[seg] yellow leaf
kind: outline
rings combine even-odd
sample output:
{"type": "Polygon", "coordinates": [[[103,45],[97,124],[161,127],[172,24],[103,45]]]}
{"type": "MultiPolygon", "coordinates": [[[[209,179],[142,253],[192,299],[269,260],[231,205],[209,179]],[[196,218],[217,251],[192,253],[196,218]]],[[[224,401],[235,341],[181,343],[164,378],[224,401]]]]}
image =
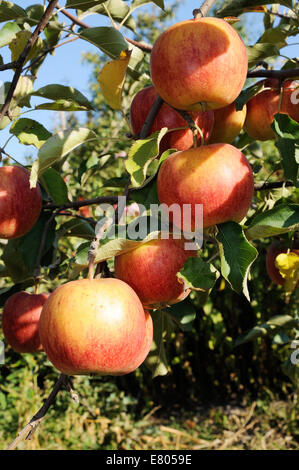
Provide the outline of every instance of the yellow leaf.
{"type": "Polygon", "coordinates": [[[119,59],[111,61],[105,64],[100,73],[98,79],[102,93],[104,97],[107,102],[113,109],[117,110],[121,109],[121,101],[122,91],[124,83],[127,67],[130,59],[131,51],[122,51],[119,59]]]}
{"type": "Polygon", "coordinates": [[[282,277],[285,279],[284,288],[287,292],[292,292],[296,287],[299,281],[299,254],[292,252],[287,253],[282,253],[277,256],[275,260],[275,265],[279,271],[282,277]]]}

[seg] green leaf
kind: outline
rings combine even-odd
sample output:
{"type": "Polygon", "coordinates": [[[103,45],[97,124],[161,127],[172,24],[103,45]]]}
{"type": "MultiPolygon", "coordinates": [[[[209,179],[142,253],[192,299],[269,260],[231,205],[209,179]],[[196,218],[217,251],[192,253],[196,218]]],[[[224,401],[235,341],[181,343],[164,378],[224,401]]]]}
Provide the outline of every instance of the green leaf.
{"type": "Polygon", "coordinates": [[[253,66],[258,62],[267,58],[271,57],[275,57],[279,55],[280,54],[279,49],[275,44],[267,43],[258,43],[254,45],[246,47],[248,58],[248,64],[249,68],[253,66]]]}
{"type": "Polygon", "coordinates": [[[54,102],[45,103],[35,106],[35,110],[42,110],[61,111],[85,111],[88,109],[84,106],[79,105],[74,102],[61,99],[54,102]]]}
{"type": "Polygon", "coordinates": [[[10,129],[10,133],[16,136],[21,144],[26,145],[33,145],[38,149],[46,142],[49,137],[51,137],[51,133],[47,131],[42,124],[34,120],[25,118],[21,118],[13,123],[10,129]]]}
{"type": "Polygon", "coordinates": [[[67,0],[65,8],[67,8],[80,9],[84,11],[89,9],[99,4],[99,3],[103,3],[107,0],[67,0]]]}
{"type": "Polygon", "coordinates": [[[31,93],[31,95],[40,97],[56,101],[59,100],[63,100],[72,102],[86,109],[90,110],[94,109],[92,105],[88,100],[82,93],[70,86],[65,86],[58,84],[50,84],[35,91],[31,93]]]}
{"type": "Polygon", "coordinates": [[[14,3],[2,0],[0,4],[0,22],[4,22],[16,19],[22,17],[26,17],[26,12],[21,7],[14,3]]]}
{"type": "Polygon", "coordinates": [[[281,204],[276,206],[272,209],[265,212],[254,217],[245,233],[248,239],[254,239],[271,237],[299,229],[299,205],[293,204],[281,204]]]}
{"type": "MultiPolygon", "coordinates": [[[[92,7],[88,12],[93,13],[101,14],[107,16],[111,16],[117,22],[121,23],[123,19],[127,16],[130,11],[130,8],[125,1],[121,0],[105,0],[105,8],[102,4],[98,4],[92,7]],[[107,10],[109,11],[109,15],[108,14],[107,10]]],[[[125,22],[125,26],[129,28],[135,32],[136,28],[136,24],[134,18],[130,15],[125,22]]],[[[86,16],[88,15],[83,15],[86,16]]]]}
{"type": "Polygon", "coordinates": [[[154,334],[152,346],[150,351],[145,361],[146,366],[152,373],[152,377],[163,376],[168,373],[168,367],[165,348],[165,340],[169,333],[170,329],[169,321],[165,312],[157,310],[152,312],[151,314],[153,321],[153,328],[154,334]]]}
{"type": "Polygon", "coordinates": [[[235,346],[249,342],[254,340],[259,337],[266,336],[270,332],[274,332],[282,328],[286,329],[295,327],[299,327],[299,322],[295,319],[289,315],[278,315],[273,317],[265,323],[256,326],[243,334],[239,336],[235,342],[235,346]]]}
{"type": "Polygon", "coordinates": [[[242,227],[235,222],[227,222],[218,225],[218,233],[216,236],[219,248],[221,263],[221,273],[235,291],[239,293],[243,291],[245,296],[249,300],[249,294],[247,286],[247,280],[250,268],[258,254],[257,250],[249,243],[244,234],[242,227]]]}
{"type": "Polygon", "coordinates": [[[30,181],[31,187],[35,187],[39,176],[48,168],[79,146],[89,141],[97,139],[97,135],[91,130],[87,128],[79,128],[75,130],[62,131],[50,137],[39,150],[38,159],[33,163],[31,172],[30,181]]]}
{"type": "MultiPolygon", "coordinates": [[[[270,4],[274,2],[271,0],[226,0],[220,9],[215,14],[220,17],[233,16],[237,16],[245,12],[244,10],[247,8],[252,7],[270,4]]],[[[279,3],[288,7],[292,9],[292,0],[280,0],[279,3]]]]}
{"type": "Polygon", "coordinates": [[[30,26],[36,26],[41,19],[45,11],[43,5],[38,4],[34,4],[26,8],[26,23],[27,21],[30,26]]]}
{"type": "Polygon", "coordinates": [[[286,114],[282,114],[278,113],[279,114],[275,114],[273,123],[271,125],[272,129],[275,131],[278,136],[284,139],[293,140],[299,142],[299,123],[291,118],[286,114]]]}
{"type": "Polygon", "coordinates": [[[170,306],[167,310],[171,317],[178,326],[184,331],[191,331],[193,322],[196,317],[196,311],[194,306],[188,297],[182,301],[170,306]]]}
{"type": "Polygon", "coordinates": [[[131,9],[135,9],[141,6],[151,3],[153,3],[160,7],[160,8],[164,10],[164,0],[133,0],[132,4],[131,5],[131,9]]]}
{"type": "Polygon", "coordinates": [[[81,219],[75,218],[66,222],[60,226],[59,231],[59,235],[62,236],[70,236],[91,240],[93,240],[95,236],[95,232],[92,226],[86,221],[81,219]]]}
{"type": "Polygon", "coordinates": [[[27,267],[24,262],[23,258],[20,252],[19,247],[20,239],[16,239],[14,240],[9,240],[8,242],[3,250],[2,259],[8,271],[10,277],[15,284],[25,280],[30,277],[30,273],[27,267]]]}
{"type": "Polygon", "coordinates": [[[65,204],[69,202],[68,195],[68,189],[66,184],[63,179],[56,170],[52,168],[48,168],[41,177],[41,183],[55,204],[61,205],[65,204]]]}
{"type": "Polygon", "coordinates": [[[119,58],[121,52],[128,49],[128,44],[125,40],[121,33],[113,27],[95,27],[93,28],[89,28],[83,29],[80,33],[80,37],[88,41],[96,46],[111,58],[119,58]]]}
{"type": "MultiPolygon", "coordinates": [[[[299,389],[299,367],[298,362],[292,362],[290,358],[285,362],[284,362],[282,366],[282,370],[291,380],[293,384],[296,389],[299,389]]],[[[298,349],[299,349],[298,347],[297,352],[293,351],[291,354],[295,356],[294,360],[297,361],[299,356],[298,349]]]]}
{"type": "Polygon", "coordinates": [[[55,231],[56,223],[53,218],[49,225],[49,219],[52,215],[42,213],[39,218],[37,222],[31,230],[25,235],[19,239],[19,244],[18,248],[21,255],[24,263],[28,270],[32,276],[36,267],[37,260],[42,238],[45,230],[47,229],[45,242],[42,253],[41,264],[42,266],[48,263],[49,260],[43,258],[47,255],[53,244],[55,239],[55,231]]]}
{"type": "MultiPolygon", "coordinates": [[[[131,176],[132,185],[135,187],[139,187],[144,183],[149,165],[159,154],[159,146],[162,139],[167,132],[168,129],[166,127],[154,133],[149,137],[145,139],[138,140],[133,143],[129,151],[128,158],[125,165],[128,172],[131,176]]],[[[156,166],[158,167],[159,163],[158,160],[156,166]]]]}
{"type": "Polygon", "coordinates": [[[204,262],[201,258],[197,257],[191,257],[186,260],[184,265],[177,275],[179,279],[182,279],[186,288],[189,288],[195,290],[208,290],[214,287],[217,277],[217,272],[213,265],[204,262]]]}
{"type": "Polygon", "coordinates": [[[20,27],[16,23],[12,22],[8,22],[10,23],[6,23],[0,31],[0,47],[2,47],[10,43],[15,37],[16,33],[20,31],[20,27]]]}
{"type": "Polygon", "coordinates": [[[238,97],[235,102],[235,106],[237,111],[239,111],[243,109],[244,104],[246,104],[252,97],[256,95],[264,89],[265,89],[264,83],[262,83],[262,81],[259,82],[241,91],[240,95],[238,97]]]}
{"type": "MultiPolygon", "coordinates": [[[[9,47],[11,51],[11,60],[13,61],[17,60],[27,44],[32,35],[31,31],[21,30],[15,34],[15,38],[10,42],[9,47]]],[[[43,51],[43,41],[39,36],[28,54],[26,58],[26,62],[32,59],[38,55],[43,51]]]]}
{"type": "Polygon", "coordinates": [[[258,42],[261,43],[269,43],[277,45],[280,48],[286,45],[286,38],[289,36],[290,32],[290,25],[279,25],[278,27],[266,29],[260,38],[259,38],[258,42]]]}
{"type": "MultiPolygon", "coordinates": [[[[49,22],[47,27],[45,28],[44,32],[48,47],[50,48],[56,45],[57,44],[62,33],[61,26],[59,22],[55,20],[53,20],[49,22]]],[[[51,54],[54,54],[54,51],[52,51],[51,54]]]]}

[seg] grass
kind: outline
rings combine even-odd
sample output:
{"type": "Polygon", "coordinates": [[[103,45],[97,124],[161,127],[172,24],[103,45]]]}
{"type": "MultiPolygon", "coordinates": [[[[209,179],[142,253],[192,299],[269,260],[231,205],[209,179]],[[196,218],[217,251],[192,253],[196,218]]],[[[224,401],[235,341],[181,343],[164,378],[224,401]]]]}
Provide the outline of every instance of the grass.
{"type": "MultiPolygon", "coordinates": [[[[92,388],[87,378],[75,378],[76,390],[80,391],[80,403],[76,405],[67,392],[60,393],[54,406],[50,410],[31,440],[20,443],[18,449],[39,450],[47,449],[62,450],[85,450],[90,449],[113,450],[193,450],[208,449],[214,450],[235,449],[273,450],[278,449],[288,450],[299,449],[298,413],[299,409],[298,398],[295,393],[289,401],[267,400],[257,400],[242,406],[234,404],[222,406],[198,407],[192,410],[182,411],[180,405],[166,410],[160,407],[152,405],[150,410],[140,416],[136,416],[136,403],[133,398],[117,390],[113,384],[106,382],[99,388],[97,381],[92,388]]],[[[49,380],[43,392],[39,391],[36,383],[25,380],[10,398],[0,413],[0,449],[5,449],[14,438],[16,434],[30,419],[40,406],[52,384],[49,380]]]]}

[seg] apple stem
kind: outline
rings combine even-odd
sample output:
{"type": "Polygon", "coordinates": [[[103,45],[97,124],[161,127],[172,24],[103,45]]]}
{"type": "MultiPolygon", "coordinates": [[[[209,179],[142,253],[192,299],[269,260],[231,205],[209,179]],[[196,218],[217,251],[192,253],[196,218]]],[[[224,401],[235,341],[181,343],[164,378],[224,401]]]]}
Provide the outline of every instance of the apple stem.
{"type": "Polygon", "coordinates": [[[207,15],[207,14],[215,2],[215,0],[205,0],[201,6],[200,8],[196,9],[193,10],[193,13],[194,19],[199,19],[207,15]]]}
{"type": "Polygon", "coordinates": [[[88,276],[89,280],[93,280],[94,276],[94,267],[97,254],[100,243],[100,240],[105,237],[104,236],[105,234],[112,224],[114,219],[115,218],[111,217],[109,218],[105,218],[100,220],[97,224],[95,228],[95,237],[92,242],[88,253],[88,260],[89,264],[88,271],[88,276]]]}

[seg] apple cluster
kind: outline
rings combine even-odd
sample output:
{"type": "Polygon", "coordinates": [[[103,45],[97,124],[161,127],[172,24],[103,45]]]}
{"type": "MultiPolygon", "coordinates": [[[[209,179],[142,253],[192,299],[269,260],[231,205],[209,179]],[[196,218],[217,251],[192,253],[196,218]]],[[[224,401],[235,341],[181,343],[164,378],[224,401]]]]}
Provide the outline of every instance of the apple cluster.
{"type": "MultiPolygon", "coordinates": [[[[217,18],[200,18],[177,23],[160,35],[153,47],[150,65],[153,84],[138,92],[131,105],[130,118],[133,135],[138,135],[158,94],[164,101],[152,124],[151,133],[166,127],[170,130],[162,139],[160,152],[172,148],[177,149],[161,165],[157,179],[157,189],[160,202],[168,206],[192,204],[192,225],[194,225],[194,205],[203,204],[203,227],[207,228],[228,221],[241,222],[246,216],[252,200],[254,188],[253,172],[244,154],[231,144],[244,126],[248,134],[257,139],[274,138],[270,125],[278,109],[299,121],[298,108],[292,107],[290,97],[292,86],[288,81],[283,84],[282,100],[276,80],[265,81],[265,90],[254,97],[240,111],[236,111],[235,102],[243,87],[247,76],[248,62],[245,47],[237,32],[225,20],[217,18]],[[186,123],[183,113],[189,113],[197,130],[196,137],[186,123]]],[[[134,371],[147,357],[153,341],[153,322],[148,310],[182,301],[190,293],[176,275],[187,259],[198,255],[196,250],[185,250],[185,239],[157,238],[115,258],[115,278],[75,280],[60,286],[51,294],[33,294],[18,292],[8,299],[3,309],[2,326],[6,341],[18,352],[33,352],[43,350],[56,368],[66,374],[122,375],[134,371]]],[[[18,238],[29,232],[38,219],[42,205],[41,188],[30,188],[28,171],[21,167],[5,166],[0,169],[0,238],[9,239],[18,238]]],[[[271,264],[270,255],[267,264],[269,274],[276,282],[281,281],[271,264]]]]}

